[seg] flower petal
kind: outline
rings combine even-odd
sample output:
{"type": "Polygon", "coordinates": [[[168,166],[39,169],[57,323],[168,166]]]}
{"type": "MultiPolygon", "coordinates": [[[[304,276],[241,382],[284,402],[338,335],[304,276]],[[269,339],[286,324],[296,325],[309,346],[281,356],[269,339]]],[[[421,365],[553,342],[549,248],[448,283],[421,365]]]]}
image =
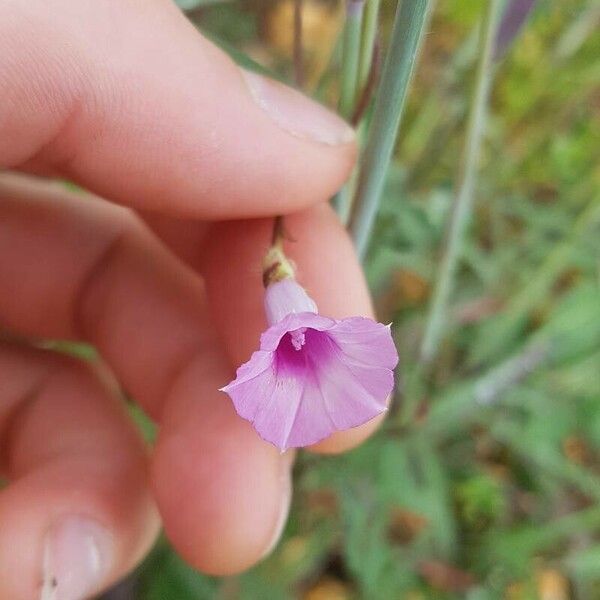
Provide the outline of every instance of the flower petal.
{"type": "Polygon", "coordinates": [[[253,354],[250,360],[238,369],[236,379],[222,390],[229,394],[239,415],[249,420],[262,438],[283,450],[292,447],[303,447],[320,441],[336,431],[362,425],[387,409],[386,400],[393,387],[393,369],[398,359],[389,328],[366,318],[357,317],[336,321],[310,312],[289,314],[266,331],[261,338],[261,349],[253,354]],[[300,331],[305,332],[304,344],[294,345],[292,338],[283,341],[285,334],[300,331]]]}
{"type": "Polygon", "coordinates": [[[236,410],[240,416],[250,421],[260,436],[266,441],[276,446],[282,451],[286,450],[289,446],[288,442],[291,431],[297,419],[297,415],[305,389],[306,380],[302,377],[289,376],[284,372],[277,372],[273,366],[251,379],[245,381],[238,385],[231,385],[224,389],[233,401],[236,410]]]}
{"type": "Polygon", "coordinates": [[[320,389],[318,380],[314,377],[306,380],[304,391],[292,426],[287,441],[287,447],[302,447],[314,444],[326,438],[337,429],[332,419],[320,389]]]}
{"type": "Polygon", "coordinates": [[[233,402],[237,413],[242,417],[252,422],[263,403],[268,401],[272,396],[276,381],[272,357],[270,353],[258,351],[254,352],[250,360],[238,368],[236,379],[220,390],[228,394],[233,402]]]}
{"type": "Polygon", "coordinates": [[[306,382],[302,378],[290,377],[280,377],[278,374],[276,383],[272,390],[269,398],[263,398],[259,409],[252,420],[253,426],[262,438],[278,447],[282,452],[289,448],[289,442],[290,432],[294,426],[302,399],[306,382]]]}
{"type": "Polygon", "coordinates": [[[382,367],[389,369],[394,369],[398,362],[398,354],[391,335],[390,327],[364,317],[352,317],[338,321],[329,332],[330,337],[334,340],[345,355],[360,364],[382,367]]]}
{"type": "Polygon", "coordinates": [[[322,337],[322,343],[329,345],[330,360],[325,364],[314,362],[313,367],[322,401],[333,425],[335,430],[343,430],[360,425],[370,420],[387,409],[386,399],[393,387],[393,371],[384,367],[363,366],[345,356],[329,333],[322,337]]]}
{"type": "Polygon", "coordinates": [[[288,315],[280,321],[268,329],[261,335],[260,346],[261,351],[274,352],[277,348],[281,339],[286,333],[302,328],[310,328],[320,331],[324,331],[330,329],[336,325],[336,321],[332,319],[308,312],[302,313],[292,313],[288,315]]]}
{"type": "Polygon", "coordinates": [[[241,417],[251,422],[257,432],[264,440],[273,444],[283,451],[288,448],[288,439],[296,418],[305,386],[304,372],[296,373],[285,363],[276,365],[273,353],[262,351],[253,352],[252,358],[238,369],[236,379],[221,390],[230,396],[236,411],[241,417]]]}
{"type": "Polygon", "coordinates": [[[273,354],[271,353],[260,350],[254,352],[249,360],[238,368],[236,372],[236,378],[227,385],[220,389],[220,391],[230,392],[228,391],[254,378],[261,374],[272,366],[273,362],[273,354]]]}

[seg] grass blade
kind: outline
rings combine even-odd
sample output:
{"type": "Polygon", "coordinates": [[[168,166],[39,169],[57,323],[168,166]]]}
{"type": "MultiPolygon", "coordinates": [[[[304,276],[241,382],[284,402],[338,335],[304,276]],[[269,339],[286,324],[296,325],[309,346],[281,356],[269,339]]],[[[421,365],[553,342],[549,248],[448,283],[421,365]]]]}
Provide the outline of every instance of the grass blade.
{"type": "Polygon", "coordinates": [[[365,151],[361,162],[360,173],[350,223],[350,227],[359,255],[364,256],[383,190],[386,171],[390,162],[400,122],[408,86],[418,52],[430,3],[426,0],[403,0],[397,10],[390,48],[385,63],[375,103],[373,118],[365,151]]]}
{"type": "Polygon", "coordinates": [[[344,27],[342,61],[342,72],[339,113],[349,121],[354,111],[357,94],[358,82],[358,73],[360,56],[362,24],[364,0],[346,0],[346,18],[344,27]]]}
{"type": "Polygon", "coordinates": [[[479,46],[480,50],[475,84],[470,111],[464,150],[461,162],[456,193],[439,271],[434,290],[420,353],[420,362],[427,365],[435,358],[446,321],[446,310],[448,299],[452,290],[452,284],[456,267],[460,254],[465,230],[470,214],[481,143],[486,121],[486,108],[492,76],[492,66],[494,46],[498,24],[500,0],[489,0],[481,27],[479,46]]]}
{"type": "Polygon", "coordinates": [[[378,21],[380,4],[380,0],[367,0],[363,20],[363,30],[360,54],[359,77],[359,87],[364,87],[368,80],[373,62],[373,56],[378,29],[378,21]]]}

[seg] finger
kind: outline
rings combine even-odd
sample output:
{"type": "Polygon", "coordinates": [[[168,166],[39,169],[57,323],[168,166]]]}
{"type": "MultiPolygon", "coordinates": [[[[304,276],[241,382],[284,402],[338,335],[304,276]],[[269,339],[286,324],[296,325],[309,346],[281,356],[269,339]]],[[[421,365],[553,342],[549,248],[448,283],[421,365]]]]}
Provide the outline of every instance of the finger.
{"type": "Polygon", "coordinates": [[[200,257],[203,241],[210,228],[210,222],[169,216],[147,211],[137,212],[153,232],[180,260],[196,269],[200,257]]]}
{"type": "Polygon", "coordinates": [[[291,211],[329,197],[346,178],[355,154],[352,130],[335,115],[286,87],[256,75],[244,74],[227,56],[199,34],[170,0],[112,0],[106,1],[36,0],[25,3],[4,3],[0,8],[0,77],[3,99],[0,109],[0,167],[19,167],[41,172],[53,172],[72,179],[98,193],[117,202],[173,214],[215,218],[264,215],[291,211]]]}
{"type": "Polygon", "coordinates": [[[71,600],[90,596],[128,573],[148,550],[158,531],[158,519],[149,491],[146,473],[146,452],[120,404],[82,364],[43,352],[0,344],[0,371],[3,384],[0,388],[0,424],[3,464],[11,484],[0,492],[0,597],[15,600],[51,599],[71,600]]]}
{"type": "Polygon", "coordinates": [[[248,567],[263,555],[280,529],[289,504],[289,463],[252,431],[249,425],[235,414],[226,396],[218,391],[232,376],[231,364],[225,356],[207,308],[203,285],[198,276],[167,252],[131,212],[88,197],[83,199],[49,192],[30,183],[24,186],[5,178],[0,186],[0,323],[23,335],[84,338],[95,344],[126,388],[162,425],[153,471],[153,483],[164,524],[171,540],[191,563],[209,573],[229,573],[248,567]]]}
{"type": "Polygon", "coordinates": [[[247,422],[238,417],[229,401],[218,389],[232,377],[230,363],[224,357],[210,365],[199,359],[180,377],[167,401],[153,463],[154,488],[167,534],[183,557],[205,572],[215,575],[229,575],[247,569],[271,551],[281,534],[286,521],[291,500],[291,469],[294,456],[292,451],[281,456],[274,447],[260,439],[247,422]]]}
{"type": "MultiPolygon", "coordinates": [[[[261,262],[270,242],[273,223],[272,219],[220,223],[213,226],[203,249],[202,271],[205,276],[212,311],[230,357],[235,366],[245,362],[256,348],[261,333],[266,327],[263,304],[264,291],[260,269],[261,262]]],[[[296,264],[299,280],[316,302],[322,314],[338,318],[361,315],[372,316],[373,311],[366,284],[350,239],[329,206],[320,205],[306,211],[286,217],[285,228],[293,242],[286,244],[286,251],[296,264]]],[[[314,451],[327,453],[344,451],[358,444],[371,434],[381,421],[379,417],[362,426],[334,434],[329,438],[313,447],[314,451]]]]}

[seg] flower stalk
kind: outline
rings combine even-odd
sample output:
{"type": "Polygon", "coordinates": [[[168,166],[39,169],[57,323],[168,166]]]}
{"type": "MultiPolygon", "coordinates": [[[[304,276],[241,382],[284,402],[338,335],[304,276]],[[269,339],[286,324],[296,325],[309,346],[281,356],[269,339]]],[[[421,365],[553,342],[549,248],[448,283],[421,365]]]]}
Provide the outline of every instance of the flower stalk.
{"type": "Polygon", "coordinates": [[[400,123],[407,90],[420,45],[430,5],[429,0],[403,0],[397,9],[390,48],[384,66],[381,81],[377,92],[373,116],[368,138],[362,161],[350,222],[350,227],[359,255],[364,256],[382,194],[386,172],[390,162],[400,123]]]}
{"type": "Polygon", "coordinates": [[[271,246],[263,259],[263,283],[266,289],[270,285],[288,278],[294,278],[295,274],[295,270],[291,262],[285,254],[283,247],[283,243],[285,235],[284,226],[284,219],[281,215],[274,218],[271,246]]]}

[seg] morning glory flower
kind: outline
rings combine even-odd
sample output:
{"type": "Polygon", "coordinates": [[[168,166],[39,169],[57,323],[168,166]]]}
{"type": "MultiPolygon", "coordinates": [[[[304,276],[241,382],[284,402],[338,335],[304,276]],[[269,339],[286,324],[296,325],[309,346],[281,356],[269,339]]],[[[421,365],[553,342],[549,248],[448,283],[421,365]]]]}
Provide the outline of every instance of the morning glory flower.
{"type": "Polygon", "coordinates": [[[289,448],[308,446],[324,439],[334,432],[358,426],[387,410],[386,400],[393,387],[393,371],[398,358],[389,327],[364,317],[354,317],[338,320],[319,315],[315,303],[293,277],[293,268],[279,249],[273,248],[267,258],[266,276],[265,310],[269,327],[261,336],[259,349],[253,353],[249,361],[239,367],[234,380],[221,390],[229,395],[239,415],[250,422],[261,437],[283,451],[289,448]]]}

